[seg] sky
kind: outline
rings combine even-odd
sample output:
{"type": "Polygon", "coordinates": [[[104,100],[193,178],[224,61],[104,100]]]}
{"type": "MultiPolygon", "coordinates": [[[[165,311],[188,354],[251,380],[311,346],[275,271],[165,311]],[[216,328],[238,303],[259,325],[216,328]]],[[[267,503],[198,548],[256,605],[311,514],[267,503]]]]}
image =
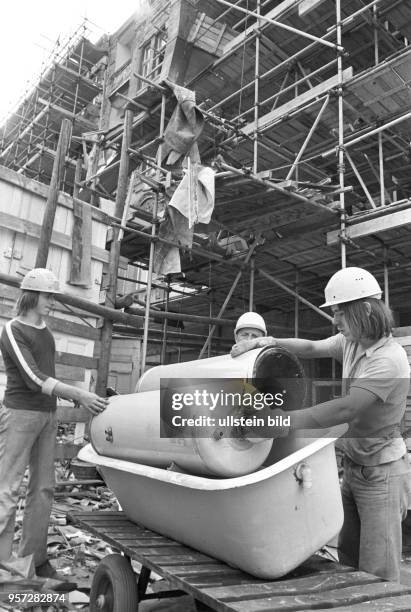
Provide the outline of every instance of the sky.
{"type": "Polygon", "coordinates": [[[2,5],[2,33],[0,37],[0,80],[2,84],[0,100],[0,120],[12,109],[19,98],[27,89],[30,83],[38,77],[58,38],[63,39],[77,28],[86,16],[95,33],[113,33],[130,16],[145,5],[145,0],[116,0],[112,2],[105,0],[70,0],[66,1],[56,0],[9,0],[2,5]]]}

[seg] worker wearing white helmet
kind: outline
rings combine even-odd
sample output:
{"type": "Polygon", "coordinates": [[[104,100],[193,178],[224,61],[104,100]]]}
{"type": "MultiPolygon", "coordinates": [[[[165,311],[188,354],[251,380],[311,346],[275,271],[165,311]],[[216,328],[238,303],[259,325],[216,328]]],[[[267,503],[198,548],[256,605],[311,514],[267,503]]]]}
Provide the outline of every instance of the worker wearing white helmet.
{"type": "Polygon", "coordinates": [[[232,355],[236,356],[247,350],[268,345],[280,345],[302,358],[334,358],[342,363],[343,396],[293,413],[291,419],[292,427],[298,429],[328,427],[343,423],[349,423],[348,432],[342,441],[344,453],[344,473],[342,487],[344,522],[339,538],[339,557],[341,562],[392,581],[399,581],[402,542],[401,521],[407,514],[410,486],[409,467],[406,447],[400,431],[400,424],[404,415],[410,380],[410,369],[405,351],[391,336],[393,321],[391,311],[381,300],[382,291],[375,277],[366,270],[355,267],[348,267],[335,273],[326,286],[324,307],[330,307],[338,334],[322,340],[260,338],[233,346],[232,355]]]}
{"type": "Polygon", "coordinates": [[[16,304],[17,316],[6,324],[1,333],[0,344],[7,375],[7,382],[3,405],[0,405],[0,561],[11,560],[15,513],[18,500],[18,492],[26,467],[29,466],[29,477],[19,552],[20,557],[32,554],[37,576],[58,579],[58,575],[47,559],[47,535],[53,497],[54,479],[54,461],[57,424],[56,419],[56,396],[77,401],[93,415],[104,410],[107,400],[85,390],[63,383],[55,378],[55,346],[54,339],[44,320],[54,306],[54,295],[60,293],[58,278],[49,269],[37,268],[27,273],[21,284],[21,293],[16,304]]]}
{"type": "Polygon", "coordinates": [[[234,333],[235,343],[247,340],[251,340],[268,335],[267,332],[265,321],[258,313],[252,312],[247,312],[242,314],[237,321],[234,333]]]}

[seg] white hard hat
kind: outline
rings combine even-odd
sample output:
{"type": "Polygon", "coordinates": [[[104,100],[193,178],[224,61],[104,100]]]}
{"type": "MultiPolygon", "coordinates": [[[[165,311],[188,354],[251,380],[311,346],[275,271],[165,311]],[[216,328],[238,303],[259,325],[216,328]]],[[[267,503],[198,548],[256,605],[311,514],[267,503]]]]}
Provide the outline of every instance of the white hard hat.
{"type": "Polygon", "coordinates": [[[381,299],[382,291],[375,277],[365,269],[354,267],[348,267],[338,271],[331,277],[324,290],[325,302],[321,307],[326,307],[353,301],[364,298],[371,297],[381,299]]]}
{"type": "Polygon", "coordinates": [[[235,333],[244,328],[253,328],[258,329],[263,332],[266,337],[267,331],[265,322],[263,318],[257,313],[253,312],[247,312],[241,315],[237,321],[235,329],[235,333]]]}
{"type": "Polygon", "coordinates": [[[34,291],[48,293],[61,293],[58,280],[52,271],[45,268],[34,268],[25,275],[21,283],[20,288],[24,290],[34,291]]]}

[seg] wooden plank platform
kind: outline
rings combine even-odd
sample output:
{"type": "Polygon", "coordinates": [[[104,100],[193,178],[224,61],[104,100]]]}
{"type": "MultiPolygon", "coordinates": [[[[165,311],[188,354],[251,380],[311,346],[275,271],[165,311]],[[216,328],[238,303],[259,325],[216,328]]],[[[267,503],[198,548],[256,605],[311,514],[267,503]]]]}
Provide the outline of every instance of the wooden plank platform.
{"type": "Polygon", "coordinates": [[[73,512],[68,515],[68,519],[77,526],[94,534],[142,565],[167,579],[172,588],[188,593],[217,612],[253,612],[268,611],[273,612],[336,609],[340,612],[411,612],[411,588],[385,581],[375,576],[349,568],[315,555],[285,577],[272,581],[255,578],[226,564],[143,527],[129,521],[123,512],[100,511],[96,512],[73,512]]]}

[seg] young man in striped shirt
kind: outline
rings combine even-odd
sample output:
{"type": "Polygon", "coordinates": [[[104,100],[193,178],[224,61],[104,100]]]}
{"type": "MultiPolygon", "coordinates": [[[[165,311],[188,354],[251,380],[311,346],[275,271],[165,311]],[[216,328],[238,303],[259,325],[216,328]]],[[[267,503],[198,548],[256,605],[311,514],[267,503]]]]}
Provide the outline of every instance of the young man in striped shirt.
{"type": "Polygon", "coordinates": [[[44,318],[54,306],[54,294],[60,293],[58,280],[51,271],[43,268],[36,268],[27,273],[21,284],[22,291],[17,303],[17,316],[6,324],[1,333],[0,346],[7,374],[7,384],[3,403],[0,407],[0,561],[6,561],[11,557],[18,492],[27,466],[29,466],[29,478],[26,496],[19,556],[33,555],[37,576],[58,579],[58,575],[47,559],[47,536],[52,504],[55,478],[54,467],[55,441],[57,428],[56,415],[56,397],[77,401],[93,415],[104,410],[107,400],[87,391],[61,382],[55,378],[55,344],[53,336],[45,324],[44,318]]]}

